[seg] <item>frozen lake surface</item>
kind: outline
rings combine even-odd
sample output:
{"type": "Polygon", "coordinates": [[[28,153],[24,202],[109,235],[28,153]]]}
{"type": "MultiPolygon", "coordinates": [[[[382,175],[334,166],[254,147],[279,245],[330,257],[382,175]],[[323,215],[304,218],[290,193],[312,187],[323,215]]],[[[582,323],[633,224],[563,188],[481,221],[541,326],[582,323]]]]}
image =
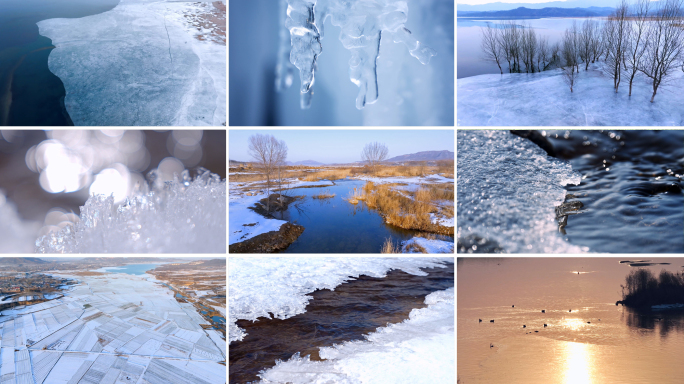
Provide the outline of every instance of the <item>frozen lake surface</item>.
{"type": "Polygon", "coordinates": [[[218,363],[225,360],[224,348],[225,342],[217,331],[201,327],[207,323],[191,304],[177,302],[167,288],[142,278],[126,274],[110,274],[102,276],[73,276],[64,274],[58,275],[82,281],[64,297],[40,304],[2,311],[0,322],[3,334],[0,356],[2,363],[0,373],[5,378],[16,378],[16,382],[29,383],[64,384],[86,380],[93,382],[179,382],[197,384],[225,384],[225,366],[218,363]]]}
{"type": "Polygon", "coordinates": [[[653,93],[651,85],[645,77],[637,76],[634,81],[631,99],[628,95],[629,84],[623,80],[617,94],[613,90],[613,80],[599,70],[602,63],[591,64],[588,71],[581,70],[572,94],[563,80],[562,71],[558,69],[533,74],[517,73],[494,74],[469,77],[457,80],[457,114],[459,126],[684,126],[684,74],[680,69],[673,71],[672,81],[660,87],[653,103],[649,102],[653,93]]]}

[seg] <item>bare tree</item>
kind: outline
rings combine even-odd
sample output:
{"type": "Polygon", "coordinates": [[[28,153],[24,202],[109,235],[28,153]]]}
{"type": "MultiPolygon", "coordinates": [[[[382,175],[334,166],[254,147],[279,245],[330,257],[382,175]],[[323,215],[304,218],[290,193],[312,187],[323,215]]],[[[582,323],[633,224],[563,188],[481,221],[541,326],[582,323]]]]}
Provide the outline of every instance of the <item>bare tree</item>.
{"type": "Polygon", "coordinates": [[[530,72],[535,73],[535,59],[537,52],[538,47],[537,44],[537,38],[535,30],[530,26],[523,26],[520,36],[520,43],[521,51],[520,55],[523,62],[525,66],[525,70],[528,74],[530,72]]]}
{"type": "Polygon", "coordinates": [[[652,104],[660,86],[670,81],[674,70],[679,67],[684,59],[684,29],[682,25],[684,21],[684,16],[682,8],[684,4],[684,0],[662,0],[648,23],[647,30],[648,46],[638,69],[651,79],[653,92],[651,99],[652,104]]]}
{"type": "Polygon", "coordinates": [[[502,26],[499,42],[502,50],[503,56],[508,63],[509,73],[514,72],[515,62],[514,60],[516,48],[517,43],[516,38],[517,35],[515,31],[517,27],[513,22],[505,22],[502,26]]]}
{"type": "Polygon", "coordinates": [[[540,36],[538,40],[537,55],[537,66],[539,71],[545,71],[548,66],[547,64],[550,60],[550,52],[548,42],[548,38],[544,36],[540,36]]]}
{"type": "Polygon", "coordinates": [[[627,54],[625,58],[626,73],[629,77],[629,96],[631,97],[633,81],[636,75],[639,70],[639,66],[646,51],[647,47],[647,28],[649,17],[650,0],[636,0],[631,13],[633,20],[628,26],[627,54]]]}
{"type": "Polygon", "coordinates": [[[579,57],[584,61],[585,65],[585,70],[586,72],[594,54],[596,41],[595,35],[597,22],[593,20],[587,19],[582,24],[581,28],[579,32],[579,57]]]}
{"type": "Polygon", "coordinates": [[[379,164],[387,158],[388,154],[388,149],[386,145],[382,143],[374,142],[365,145],[363,149],[361,154],[362,160],[368,163],[374,173],[377,173],[377,169],[379,164]]]}
{"type": "Polygon", "coordinates": [[[267,211],[270,212],[270,193],[273,181],[274,174],[284,162],[287,157],[287,147],[284,141],[279,141],[273,135],[256,134],[249,137],[249,144],[248,151],[251,157],[256,161],[258,169],[265,175],[267,182],[267,211]]]}
{"type": "Polygon", "coordinates": [[[622,68],[627,49],[628,31],[629,19],[628,21],[629,8],[626,0],[621,0],[621,2],[616,8],[605,24],[603,28],[606,53],[606,64],[603,71],[614,80],[614,91],[617,93],[620,85],[622,68]]]}
{"type": "Polygon", "coordinates": [[[502,60],[504,55],[502,49],[500,42],[500,34],[497,29],[493,28],[489,22],[487,22],[487,26],[481,29],[482,34],[482,38],[481,47],[483,51],[485,56],[485,60],[495,62],[499,68],[502,75],[503,72],[500,61],[502,60]]]}
{"type": "Polygon", "coordinates": [[[603,40],[602,27],[601,23],[597,22],[593,24],[594,31],[592,32],[593,38],[591,45],[592,53],[591,62],[594,63],[599,60],[604,50],[604,44],[603,40]]]}
{"type": "Polygon", "coordinates": [[[565,31],[562,48],[562,54],[565,66],[562,68],[564,81],[569,85],[571,92],[574,92],[574,86],[576,83],[578,75],[577,64],[577,59],[578,55],[576,51],[578,47],[577,42],[577,35],[570,29],[565,31]]]}

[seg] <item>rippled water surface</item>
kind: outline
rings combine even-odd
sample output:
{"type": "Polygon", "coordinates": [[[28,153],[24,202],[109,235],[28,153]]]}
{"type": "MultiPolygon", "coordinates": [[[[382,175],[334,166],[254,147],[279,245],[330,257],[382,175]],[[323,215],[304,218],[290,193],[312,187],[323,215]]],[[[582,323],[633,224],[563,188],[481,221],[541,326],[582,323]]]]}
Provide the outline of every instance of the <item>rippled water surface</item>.
{"type": "MultiPolygon", "coordinates": [[[[386,239],[391,238],[395,245],[416,235],[419,231],[407,230],[386,224],[384,220],[376,210],[370,209],[361,201],[355,205],[345,200],[355,188],[361,189],[366,182],[358,180],[336,180],[335,185],[327,187],[305,188],[297,188],[290,191],[292,196],[304,196],[304,198],[290,205],[282,217],[276,213],[276,217],[304,226],[305,230],[300,237],[283,252],[290,253],[379,253],[386,239]],[[327,191],[336,195],[332,198],[322,199],[315,199],[311,197],[327,191]]],[[[453,237],[447,236],[437,236],[441,239],[453,241],[453,237]]]]}
{"type": "Polygon", "coordinates": [[[548,131],[547,136],[552,143],[558,157],[569,160],[573,170],[582,174],[581,184],[567,186],[568,194],[575,196],[567,200],[583,202],[582,214],[568,216],[567,236],[571,243],[588,247],[594,252],[661,253],[684,253],[684,196],[682,192],[684,172],[684,130],[574,131],[548,131]]]}
{"type": "MultiPolygon", "coordinates": [[[[457,336],[457,371],[461,384],[482,383],[589,383],[680,383],[684,373],[682,358],[684,351],[684,312],[639,313],[614,304],[621,299],[620,286],[632,268],[615,258],[457,258],[457,336]]],[[[684,258],[661,258],[653,261],[664,261],[672,264],[646,267],[657,273],[662,269],[681,271],[684,266],[684,258]]]]}
{"type": "Polygon", "coordinates": [[[339,285],[334,291],[326,289],[316,291],[310,294],[313,298],[306,308],[306,312],[284,320],[260,318],[257,322],[238,320],[237,325],[246,331],[247,335],[242,341],[234,342],[229,346],[229,372],[231,384],[243,384],[249,381],[258,380],[257,373],[261,370],[274,366],[276,359],[286,360],[299,351],[301,356],[310,355],[312,360],[320,360],[317,348],[342,343],[346,341],[363,339],[363,335],[371,332],[390,323],[397,323],[407,319],[411,309],[425,307],[424,300],[425,296],[435,291],[443,290],[454,286],[454,264],[448,264],[446,268],[422,269],[429,274],[425,276],[410,275],[402,271],[389,271],[386,278],[375,278],[362,275],[356,280],[339,285]]]}

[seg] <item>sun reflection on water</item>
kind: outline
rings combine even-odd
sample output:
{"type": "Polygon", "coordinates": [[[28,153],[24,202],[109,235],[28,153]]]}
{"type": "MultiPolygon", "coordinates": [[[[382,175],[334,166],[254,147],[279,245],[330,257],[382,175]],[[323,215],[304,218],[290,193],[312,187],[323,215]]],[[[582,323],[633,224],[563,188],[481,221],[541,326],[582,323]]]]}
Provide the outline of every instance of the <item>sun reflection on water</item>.
{"type": "Polygon", "coordinates": [[[584,320],[577,318],[567,318],[562,320],[561,325],[561,326],[565,328],[573,331],[577,331],[582,329],[588,325],[584,320]]]}
{"type": "Polygon", "coordinates": [[[592,365],[593,358],[592,357],[591,345],[589,344],[570,342],[566,342],[564,348],[563,352],[565,356],[564,378],[563,383],[568,384],[590,384],[595,382],[592,379],[594,369],[592,365]]]}

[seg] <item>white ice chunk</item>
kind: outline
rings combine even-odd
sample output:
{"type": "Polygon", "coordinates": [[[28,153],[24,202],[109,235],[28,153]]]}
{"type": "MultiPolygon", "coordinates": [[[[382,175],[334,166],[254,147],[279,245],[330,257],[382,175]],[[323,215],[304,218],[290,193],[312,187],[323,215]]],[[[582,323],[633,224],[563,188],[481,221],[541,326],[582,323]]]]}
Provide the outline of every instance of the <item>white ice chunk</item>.
{"type": "Polygon", "coordinates": [[[36,252],[43,253],[226,253],[226,182],[217,175],[204,170],[192,182],[186,169],[180,181],[177,177],[148,193],[144,193],[128,199],[120,206],[115,206],[113,196],[92,195],[81,209],[80,220],[72,226],[67,226],[60,231],[51,233],[36,240],[36,252]]]}
{"type": "Polygon", "coordinates": [[[546,152],[530,141],[501,130],[457,131],[457,237],[461,239],[472,235],[497,242],[507,252],[543,253],[584,252],[581,248],[571,245],[559,234],[554,207],[563,203],[567,192],[563,187],[568,184],[578,185],[581,181],[581,175],[573,171],[570,164],[547,156],[546,152]]]}
{"type": "Polygon", "coordinates": [[[410,274],[422,276],[427,274],[419,268],[444,267],[445,262],[454,262],[452,258],[325,258],[297,258],[252,257],[248,258],[230,258],[229,263],[229,289],[230,293],[229,338],[230,342],[243,339],[245,333],[234,324],[239,319],[255,321],[261,317],[285,319],[305,312],[305,308],[311,298],[307,294],[318,289],[332,289],[363,274],[374,277],[385,277],[388,270],[397,269],[410,274]]]}
{"type": "Polygon", "coordinates": [[[454,383],[455,362],[454,303],[454,287],[443,291],[433,292],[425,298],[426,308],[412,310],[407,321],[380,328],[375,332],[366,336],[366,340],[349,342],[331,347],[320,348],[320,355],[325,361],[310,361],[308,356],[301,358],[298,353],[286,362],[278,361],[275,367],[261,372],[262,383],[278,383],[307,384],[332,382],[349,384],[366,383],[380,384],[415,383],[454,383]]]}

